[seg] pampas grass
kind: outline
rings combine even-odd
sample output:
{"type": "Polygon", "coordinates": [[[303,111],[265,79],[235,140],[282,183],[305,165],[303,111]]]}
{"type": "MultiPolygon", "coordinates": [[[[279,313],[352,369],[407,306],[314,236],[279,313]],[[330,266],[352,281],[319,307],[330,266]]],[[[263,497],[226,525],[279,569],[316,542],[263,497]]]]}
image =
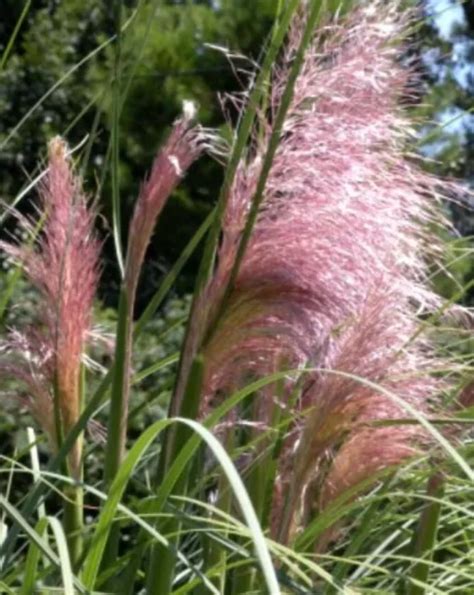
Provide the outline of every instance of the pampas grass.
{"type": "MultiPolygon", "coordinates": [[[[188,101],[156,157],[138,195],[130,224],[118,313],[113,360],[92,395],[83,373],[99,273],[100,243],[94,230],[95,211],[87,202],[62,139],[50,143],[48,172],[40,192],[39,221],[18,218],[35,242],[24,246],[3,241],[1,249],[20,264],[40,296],[35,326],[11,329],[3,342],[0,370],[22,386],[22,398],[49,438],[55,455],[45,471],[34,464],[34,487],[24,502],[10,503],[9,492],[0,495],[0,506],[8,517],[0,555],[1,579],[8,586],[63,586],[65,592],[166,593],[245,593],[424,592],[433,582],[435,593],[454,585],[462,590],[474,578],[469,567],[471,485],[453,469],[451,458],[472,479],[465,428],[472,417],[469,356],[457,363],[449,347],[438,345],[439,326],[449,324],[457,335],[456,320],[472,325],[470,311],[444,304],[431,285],[431,269],[444,255],[438,232],[450,227],[441,214],[442,203],[464,189],[425,172],[419,158],[408,152],[413,128],[406,106],[418,70],[406,60],[406,32],[417,16],[402,10],[398,2],[361,3],[350,11],[330,11],[325,3],[292,1],[280,9],[264,65],[245,98],[232,99],[241,111],[217,208],[182,255],[136,325],[134,319],[136,295],[148,245],[163,208],[189,167],[207,149],[222,156],[222,140],[194,123],[194,109],[188,101]],[[132,408],[135,383],[163,371],[179,359],[175,352],[143,370],[134,371],[135,339],[210,225],[177,372],[159,384],[171,392],[168,418],[158,419],[131,441],[129,429],[142,404],[132,408]],[[87,449],[100,463],[93,472],[84,461],[81,433],[110,395],[105,453],[91,443],[87,449]],[[48,520],[53,504],[47,499],[39,526],[31,526],[32,512],[53,489],[65,492],[63,530],[56,519],[48,520]],[[52,548],[44,534],[49,522],[56,542],[52,548]],[[81,522],[85,510],[91,518],[86,530],[81,522]],[[21,570],[11,571],[13,559],[21,570]],[[39,558],[50,562],[40,569],[39,558]]],[[[29,470],[12,458],[11,475],[29,470]]],[[[147,405],[165,397],[147,393],[147,405]]],[[[112,149],[117,174],[118,146],[112,149]]],[[[117,119],[120,96],[113,97],[117,119]]],[[[118,118],[112,132],[117,143],[118,118]]]]}

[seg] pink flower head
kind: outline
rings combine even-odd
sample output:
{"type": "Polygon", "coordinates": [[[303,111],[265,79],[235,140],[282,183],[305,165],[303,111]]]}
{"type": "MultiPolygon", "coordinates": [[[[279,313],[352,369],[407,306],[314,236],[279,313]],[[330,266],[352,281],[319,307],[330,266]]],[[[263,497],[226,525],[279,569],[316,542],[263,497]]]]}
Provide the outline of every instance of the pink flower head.
{"type": "MultiPolygon", "coordinates": [[[[3,362],[2,368],[9,370],[20,380],[24,382],[29,392],[28,398],[33,412],[54,441],[53,396],[55,390],[58,399],[63,433],[67,433],[78,419],[80,407],[80,369],[85,340],[90,327],[92,307],[98,280],[100,245],[93,230],[94,212],[88,208],[86,198],[82,191],[80,181],[73,173],[67,155],[67,148],[63,140],[55,137],[49,144],[49,167],[45,182],[40,189],[41,203],[40,211],[45,218],[36,248],[21,247],[3,243],[2,248],[22,264],[27,276],[41,296],[41,308],[35,325],[20,332],[16,330],[10,333],[10,340],[5,347],[15,357],[3,362]]],[[[72,454],[73,469],[78,467],[77,449],[72,454]]]]}
{"type": "Polygon", "coordinates": [[[185,101],[183,117],[175,122],[170,135],[158,153],[153,163],[150,175],[143,185],[141,189],[130,225],[129,236],[129,248],[127,256],[126,273],[127,288],[129,295],[134,295],[146,250],[150,241],[157,220],[169,197],[193,162],[197,159],[202,151],[201,135],[199,127],[193,125],[194,115],[194,107],[192,103],[185,101]]]}

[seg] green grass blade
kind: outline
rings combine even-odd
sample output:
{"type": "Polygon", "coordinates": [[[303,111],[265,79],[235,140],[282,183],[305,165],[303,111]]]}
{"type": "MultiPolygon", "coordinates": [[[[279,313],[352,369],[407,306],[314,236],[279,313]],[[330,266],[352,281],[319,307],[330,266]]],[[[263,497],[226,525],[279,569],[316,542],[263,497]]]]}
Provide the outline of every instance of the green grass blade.
{"type": "Polygon", "coordinates": [[[107,444],[105,453],[104,472],[105,481],[111,483],[114,478],[121,463],[125,449],[125,428],[126,420],[124,414],[125,399],[124,382],[128,383],[128,368],[127,363],[130,356],[127,352],[130,347],[128,340],[132,323],[130,310],[128,304],[128,293],[125,287],[122,287],[119,304],[115,351],[113,372],[111,376],[112,383],[111,404],[109,418],[107,444]]]}
{"type": "Polygon", "coordinates": [[[117,508],[128,482],[135,467],[158,434],[172,422],[169,420],[160,420],[147,429],[138,439],[124,460],[110,488],[106,502],[98,520],[96,530],[90,544],[84,564],[83,577],[84,584],[90,589],[94,587],[103,555],[117,508]]]}
{"type": "MultiPolygon", "coordinates": [[[[22,588],[21,586],[20,595],[30,595],[34,592],[36,580],[38,564],[41,556],[41,552],[37,545],[33,542],[31,542],[26,560],[22,588]]],[[[41,538],[48,524],[47,518],[43,517],[38,522],[35,528],[36,532],[41,538]]]]}
{"type": "Polygon", "coordinates": [[[65,534],[61,524],[57,518],[49,516],[47,519],[52,529],[58,549],[59,558],[62,581],[63,583],[64,595],[75,595],[74,582],[74,576],[72,571],[67,542],[65,534]]]}
{"type": "Polygon", "coordinates": [[[5,66],[12,49],[21,27],[28,13],[29,9],[31,5],[31,0],[27,0],[24,5],[24,6],[13,31],[4,50],[0,59],[0,71],[2,71],[5,66]]]}
{"type": "Polygon", "coordinates": [[[135,374],[132,379],[132,384],[138,383],[142,381],[151,375],[162,369],[167,367],[177,362],[179,358],[179,353],[175,353],[166,357],[152,365],[141,371],[135,374]]]}
{"type": "Polygon", "coordinates": [[[121,74],[122,50],[121,31],[122,9],[122,0],[115,0],[113,6],[115,25],[114,75],[112,83],[112,118],[111,141],[111,185],[113,237],[116,254],[117,262],[122,278],[124,277],[124,261],[122,244],[120,190],[120,179],[119,175],[120,159],[120,140],[121,74]]]}
{"type": "Polygon", "coordinates": [[[238,472],[229,456],[218,440],[212,435],[210,431],[196,421],[178,418],[177,420],[188,425],[205,442],[220,465],[233,491],[233,496],[238,504],[250,532],[256,555],[261,568],[266,587],[266,591],[274,595],[278,595],[281,591],[267,543],[256,514],[243,482],[238,472]]]}
{"type": "MultiPolygon", "coordinates": [[[[166,593],[170,591],[176,566],[174,552],[170,549],[157,545],[153,548],[150,558],[150,563],[147,580],[147,589],[149,593],[166,593]]],[[[182,416],[193,419],[197,416],[204,371],[204,363],[202,357],[197,357],[194,361],[190,372],[187,390],[188,398],[182,402],[186,407],[181,411],[182,416]]],[[[190,437],[191,431],[187,426],[179,425],[172,434],[172,439],[169,443],[170,450],[168,459],[174,460],[182,447],[190,437]]],[[[189,474],[181,474],[175,485],[175,492],[180,495],[185,494],[189,478],[189,474]]],[[[172,534],[179,534],[181,525],[179,517],[175,514],[166,524],[166,529],[172,534]]]]}
{"type": "MultiPolygon", "coordinates": [[[[113,368],[107,438],[104,461],[104,478],[106,486],[110,486],[117,475],[125,454],[128,423],[128,414],[132,349],[132,343],[133,307],[130,307],[130,300],[134,297],[129,295],[128,289],[123,283],[120,295],[115,350],[115,354],[113,368]]],[[[114,561],[118,555],[119,537],[118,528],[115,524],[111,530],[104,561],[106,566],[114,561]]],[[[108,588],[113,589],[114,587],[108,584],[108,588]]]]}
{"type": "MultiPolygon", "coordinates": [[[[40,476],[40,468],[39,455],[38,453],[36,435],[34,429],[31,427],[27,427],[27,435],[28,443],[30,447],[30,451],[31,467],[35,483],[39,482],[40,476]]],[[[38,518],[40,519],[46,516],[46,513],[44,503],[42,503],[38,508],[38,518]]]]}
{"type": "Polygon", "coordinates": [[[106,40],[88,54],[73,66],[64,74],[50,88],[27,112],[11,130],[0,145],[0,150],[3,150],[14,136],[16,136],[23,126],[37,109],[69,78],[80,68],[94,57],[105,49],[114,40],[115,36],[112,36],[106,40]]]}
{"type": "Polygon", "coordinates": [[[150,301],[139,319],[135,325],[134,334],[135,339],[139,336],[149,321],[153,316],[161,304],[177,278],[184,266],[196,249],[208,231],[215,216],[214,209],[205,219],[184,249],[183,251],[163,280],[159,288],[150,301]]]}

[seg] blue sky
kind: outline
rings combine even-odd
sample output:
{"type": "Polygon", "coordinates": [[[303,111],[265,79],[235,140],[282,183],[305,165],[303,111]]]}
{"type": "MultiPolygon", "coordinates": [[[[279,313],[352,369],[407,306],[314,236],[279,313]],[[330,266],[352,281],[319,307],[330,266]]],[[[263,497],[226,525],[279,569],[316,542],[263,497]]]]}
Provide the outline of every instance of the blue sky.
{"type": "Polygon", "coordinates": [[[462,7],[459,2],[452,0],[427,0],[426,2],[427,10],[432,17],[435,25],[441,38],[448,41],[456,28],[464,24],[464,15],[462,7]]]}

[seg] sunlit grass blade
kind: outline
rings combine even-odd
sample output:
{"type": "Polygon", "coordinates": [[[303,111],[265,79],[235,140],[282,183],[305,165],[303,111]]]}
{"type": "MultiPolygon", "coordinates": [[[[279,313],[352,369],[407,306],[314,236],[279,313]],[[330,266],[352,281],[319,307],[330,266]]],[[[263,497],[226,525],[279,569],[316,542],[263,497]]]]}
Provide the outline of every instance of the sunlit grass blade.
{"type": "MultiPolygon", "coordinates": [[[[239,475],[234,465],[223,447],[217,439],[203,426],[195,421],[182,419],[181,422],[187,424],[204,440],[221,467],[224,474],[229,482],[233,492],[233,497],[238,504],[250,532],[254,547],[257,559],[260,565],[264,579],[266,590],[270,593],[277,595],[281,592],[274,565],[261,527],[256,514],[242,480],[239,475]]],[[[148,591],[151,593],[158,593],[155,591],[148,591]]]]}
{"type": "MultiPolygon", "coordinates": [[[[31,427],[27,427],[27,436],[30,449],[31,467],[35,483],[39,482],[41,473],[37,445],[36,435],[34,429],[31,427]]],[[[41,503],[38,507],[38,518],[40,519],[46,516],[46,512],[44,503],[41,503]]]]}
{"type": "Polygon", "coordinates": [[[122,0],[115,0],[113,4],[115,30],[114,61],[114,73],[112,81],[112,116],[111,139],[111,185],[113,238],[116,254],[117,262],[122,278],[124,275],[124,263],[122,241],[120,191],[120,180],[119,176],[120,160],[120,108],[121,82],[122,40],[121,30],[122,22],[122,0]]]}
{"type": "MultiPolygon", "coordinates": [[[[13,137],[17,135],[23,126],[36,111],[56,90],[62,86],[65,81],[69,78],[80,68],[88,62],[95,56],[104,50],[107,46],[111,44],[115,38],[113,35],[91,51],[87,55],[74,65],[55,82],[50,88],[26,113],[10,131],[5,138],[0,144],[0,150],[4,149],[13,137]]],[[[123,26],[126,27],[132,21],[130,20],[123,26]]]]}
{"type": "Polygon", "coordinates": [[[84,583],[89,589],[93,589],[98,573],[102,558],[110,532],[111,531],[115,513],[131,475],[132,471],[155,438],[161,431],[171,423],[169,420],[160,420],[147,429],[135,442],[133,447],[125,458],[111,486],[108,494],[107,501],[100,515],[94,535],[89,546],[88,552],[84,562],[84,567],[82,575],[84,583]]]}
{"type": "MultiPolygon", "coordinates": [[[[41,556],[41,552],[37,545],[32,541],[29,546],[28,554],[25,563],[25,569],[23,581],[23,584],[20,591],[20,595],[29,595],[34,592],[37,576],[37,569],[41,556]]],[[[48,519],[43,516],[38,522],[35,528],[36,533],[41,537],[42,537],[45,530],[48,525],[48,519]]]]}
{"type": "Polygon", "coordinates": [[[68,546],[63,528],[60,522],[57,518],[49,516],[47,519],[52,529],[58,549],[59,561],[60,565],[63,588],[64,595],[75,595],[74,580],[68,546]]]}
{"type": "Polygon", "coordinates": [[[132,379],[132,384],[138,383],[149,377],[151,375],[177,362],[179,358],[179,353],[174,353],[153,364],[145,369],[135,374],[132,379]]]}
{"type": "Polygon", "coordinates": [[[262,203],[266,184],[283,130],[284,123],[293,95],[295,83],[303,64],[305,53],[314,35],[315,28],[325,4],[325,0],[312,0],[306,20],[300,43],[293,60],[292,64],[275,118],[272,132],[264,158],[244,230],[243,230],[235,259],[232,265],[228,283],[222,300],[221,309],[225,306],[225,302],[234,284],[262,203]]]}

